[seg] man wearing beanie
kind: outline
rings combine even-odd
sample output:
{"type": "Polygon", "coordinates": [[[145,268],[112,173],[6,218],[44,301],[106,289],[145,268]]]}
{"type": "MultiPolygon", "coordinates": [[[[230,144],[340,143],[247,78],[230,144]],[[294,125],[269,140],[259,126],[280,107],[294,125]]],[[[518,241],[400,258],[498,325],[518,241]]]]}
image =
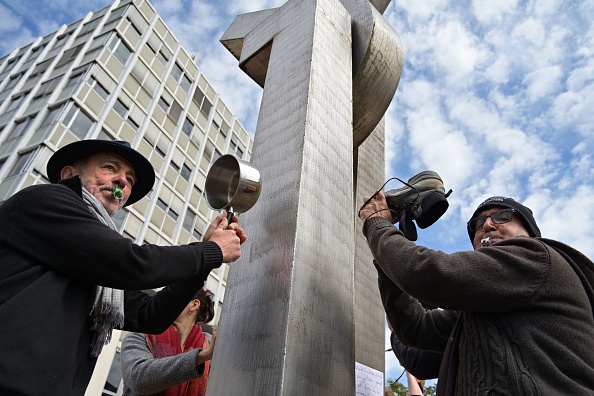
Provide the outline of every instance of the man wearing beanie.
{"type": "MultiPolygon", "coordinates": [[[[591,395],[594,389],[594,263],[578,251],[560,242],[543,238],[530,209],[508,197],[491,197],[480,204],[466,225],[474,251],[464,251],[451,254],[432,250],[409,241],[391,222],[391,216],[383,193],[379,192],[360,211],[363,227],[379,276],[378,282],[383,305],[400,341],[419,350],[439,352],[443,355],[439,372],[435,371],[432,376],[438,377],[437,395],[501,394],[506,395],[591,395]],[[442,308],[427,311],[421,303],[442,308]]],[[[415,354],[420,358],[429,354],[415,354]]]]}

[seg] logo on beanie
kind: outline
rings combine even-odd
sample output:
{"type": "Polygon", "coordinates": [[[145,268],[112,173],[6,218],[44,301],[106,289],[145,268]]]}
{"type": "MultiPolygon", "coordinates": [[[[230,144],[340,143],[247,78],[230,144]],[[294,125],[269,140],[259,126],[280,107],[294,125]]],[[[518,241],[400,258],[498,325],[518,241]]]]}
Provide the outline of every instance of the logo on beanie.
{"type": "Polygon", "coordinates": [[[496,197],[491,197],[482,202],[479,206],[480,207],[489,203],[496,202],[504,202],[507,198],[499,196],[494,196],[496,197]]]}

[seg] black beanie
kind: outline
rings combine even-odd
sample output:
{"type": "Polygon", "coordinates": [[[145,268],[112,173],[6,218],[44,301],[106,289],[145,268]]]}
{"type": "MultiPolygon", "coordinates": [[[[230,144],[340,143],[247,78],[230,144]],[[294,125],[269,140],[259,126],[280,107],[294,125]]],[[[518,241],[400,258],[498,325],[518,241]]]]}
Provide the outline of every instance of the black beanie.
{"type": "MultiPolygon", "coordinates": [[[[494,207],[511,208],[516,210],[515,214],[519,216],[519,218],[531,237],[541,237],[541,233],[537,225],[532,212],[529,208],[521,204],[510,198],[498,196],[494,196],[487,199],[479,205],[471,217],[471,219],[477,216],[482,211],[494,207]]],[[[467,223],[467,230],[472,244],[473,243],[475,232],[470,231],[467,223]]]]}

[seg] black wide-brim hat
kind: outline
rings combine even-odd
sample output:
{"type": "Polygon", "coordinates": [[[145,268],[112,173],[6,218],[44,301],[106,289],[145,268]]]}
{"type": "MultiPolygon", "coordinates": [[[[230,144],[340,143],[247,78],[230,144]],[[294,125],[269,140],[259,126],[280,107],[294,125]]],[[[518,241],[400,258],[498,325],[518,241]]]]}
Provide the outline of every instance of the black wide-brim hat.
{"type": "Polygon", "coordinates": [[[123,141],[101,140],[82,140],[66,145],[55,152],[48,162],[47,167],[47,174],[51,183],[56,183],[60,180],[60,176],[62,168],[69,165],[73,165],[77,161],[97,153],[108,152],[118,154],[127,161],[134,167],[136,178],[132,191],[124,207],[133,204],[149,193],[154,184],[155,178],[155,172],[150,162],[141,154],[132,148],[129,142],[123,141]]]}

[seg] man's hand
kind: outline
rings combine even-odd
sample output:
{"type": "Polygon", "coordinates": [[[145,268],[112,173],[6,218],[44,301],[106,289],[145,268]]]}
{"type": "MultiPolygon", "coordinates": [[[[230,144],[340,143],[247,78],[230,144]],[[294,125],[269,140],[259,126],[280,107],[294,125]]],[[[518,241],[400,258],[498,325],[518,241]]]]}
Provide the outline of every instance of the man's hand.
{"type": "MultiPolygon", "coordinates": [[[[206,231],[204,235],[202,240],[206,241],[210,240],[212,233],[216,229],[220,226],[220,222],[224,219],[226,219],[227,214],[223,213],[217,216],[209,226],[206,231]]],[[[247,240],[247,236],[244,233],[243,229],[238,226],[238,217],[234,214],[231,225],[228,225],[228,228],[234,229],[236,231],[237,235],[240,239],[240,244],[242,244],[247,240]]]]}
{"type": "Polygon", "coordinates": [[[369,201],[370,196],[365,196],[363,199],[364,204],[361,209],[359,213],[359,217],[364,221],[371,217],[381,216],[391,221],[392,217],[392,212],[388,209],[388,205],[384,195],[381,191],[378,191],[373,198],[366,205],[365,202],[369,201]]]}
{"type": "Polygon", "coordinates": [[[244,234],[243,229],[239,227],[237,223],[238,219],[237,216],[233,216],[233,221],[229,226],[225,214],[221,214],[210,224],[203,238],[203,242],[209,240],[218,244],[223,254],[223,263],[230,263],[235,261],[239,258],[241,253],[240,249],[240,245],[246,241],[248,237],[244,234]]]}

